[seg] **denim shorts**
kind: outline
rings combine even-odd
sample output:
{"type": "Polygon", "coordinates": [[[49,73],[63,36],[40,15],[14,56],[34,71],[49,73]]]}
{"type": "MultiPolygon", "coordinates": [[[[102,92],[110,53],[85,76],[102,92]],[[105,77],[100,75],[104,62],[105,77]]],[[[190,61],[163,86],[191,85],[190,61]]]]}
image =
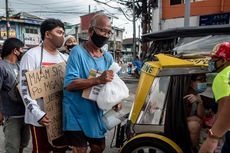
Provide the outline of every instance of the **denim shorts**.
{"type": "Polygon", "coordinates": [[[20,117],[22,118],[6,118],[4,124],[3,130],[5,137],[5,153],[18,153],[19,149],[20,148],[24,148],[28,145],[30,137],[30,134],[29,125],[25,124],[24,121],[24,117],[20,117]]]}

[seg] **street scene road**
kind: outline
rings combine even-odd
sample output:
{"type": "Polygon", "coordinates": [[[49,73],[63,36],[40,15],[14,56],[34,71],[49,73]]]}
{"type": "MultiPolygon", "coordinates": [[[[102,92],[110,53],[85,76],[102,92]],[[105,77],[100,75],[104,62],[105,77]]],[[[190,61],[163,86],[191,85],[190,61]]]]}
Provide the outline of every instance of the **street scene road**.
{"type": "MultiPolygon", "coordinates": [[[[47,142],[39,138],[47,135],[51,140],[59,137],[62,132],[62,128],[67,131],[82,131],[90,138],[99,138],[104,136],[101,120],[102,109],[111,109],[102,118],[107,128],[112,127],[106,134],[106,147],[103,153],[117,153],[120,148],[115,148],[116,132],[114,126],[122,120],[126,121],[128,104],[132,105],[134,100],[133,110],[130,116],[131,124],[119,131],[117,135],[123,140],[121,133],[127,133],[124,144],[120,150],[122,153],[179,152],[190,153],[207,152],[216,153],[225,152],[230,153],[230,117],[230,99],[230,0],[58,0],[41,0],[37,1],[25,0],[0,0],[0,153],[5,153],[4,142],[7,137],[14,144],[12,148],[16,148],[22,136],[28,137],[28,130],[20,134],[13,132],[21,129],[17,125],[25,125],[22,118],[25,114],[25,122],[34,126],[33,139],[37,140],[38,152],[47,152],[39,149],[47,142]],[[113,61],[121,65],[122,69],[117,73],[129,88],[129,97],[126,89],[123,84],[115,83],[117,87],[110,86],[111,95],[105,92],[97,97],[102,83],[110,82],[114,77],[111,71],[114,67],[107,68],[113,61]],[[115,112],[112,108],[116,102],[125,102],[120,112],[115,112]],[[64,72],[66,87],[64,93],[62,82],[64,72]],[[4,132],[4,118],[13,118],[10,125],[6,119],[4,132]],[[59,62],[68,63],[65,72],[63,64],[56,66],[59,62]],[[140,80],[138,94],[135,94],[140,76],[140,80]],[[103,71],[101,77],[93,78],[103,71]],[[83,94],[78,93],[80,89],[84,89],[83,94]],[[171,139],[176,145],[172,147],[171,139]],[[91,101],[98,101],[97,105],[91,101]],[[89,80],[78,79],[83,77],[89,80]],[[157,134],[162,134],[159,139],[157,134]],[[108,103],[104,103],[108,97],[108,103]],[[35,128],[40,125],[44,127],[35,128]],[[88,90],[93,86],[97,87],[88,90]]],[[[73,132],[69,132],[68,145],[88,145],[82,136],[73,132]],[[79,136],[79,141],[75,139],[71,140],[75,136],[79,136]]],[[[32,143],[30,138],[29,144],[22,153],[32,153],[32,143]]],[[[96,143],[95,152],[100,152],[101,145],[96,143]]],[[[7,153],[19,152],[15,151],[7,151],[7,153]]],[[[72,153],[71,148],[66,153],[72,153]]]]}
{"type": "MultiPolygon", "coordinates": [[[[135,91],[136,91],[137,83],[137,79],[135,79],[131,77],[129,77],[125,75],[125,76],[123,75],[125,82],[127,82],[126,85],[128,86],[130,93],[130,100],[131,102],[134,97],[135,91]]],[[[111,144],[114,132],[113,128],[112,130],[108,131],[106,135],[106,148],[104,152],[105,153],[117,153],[118,149],[116,148],[110,148],[110,144],[111,144]]],[[[4,127],[0,126],[0,153],[4,153],[4,139],[3,128],[4,127]]],[[[32,149],[32,144],[31,144],[32,142],[30,141],[29,145],[26,149],[25,147],[24,153],[31,153],[32,149]]],[[[70,151],[68,151],[68,153],[72,152],[70,151]]]]}

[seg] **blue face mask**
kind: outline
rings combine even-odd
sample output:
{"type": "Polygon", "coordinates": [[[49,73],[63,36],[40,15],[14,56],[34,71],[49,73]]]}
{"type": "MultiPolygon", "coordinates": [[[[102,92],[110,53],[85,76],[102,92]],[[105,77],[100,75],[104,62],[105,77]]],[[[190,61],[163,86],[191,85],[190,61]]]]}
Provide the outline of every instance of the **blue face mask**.
{"type": "Polygon", "coordinates": [[[207,88],[207,83],[205,82],[203,83],[197,83],[196,93],[197,91],[197,93],[201,93],[205,91],[207,88]]]}
{"type": "Polygon", "coordinates": [[[209,72],[215,72],[216,70],[216,61],[212,60],[209,60],[208,64],[208,68],[209,72]]]}

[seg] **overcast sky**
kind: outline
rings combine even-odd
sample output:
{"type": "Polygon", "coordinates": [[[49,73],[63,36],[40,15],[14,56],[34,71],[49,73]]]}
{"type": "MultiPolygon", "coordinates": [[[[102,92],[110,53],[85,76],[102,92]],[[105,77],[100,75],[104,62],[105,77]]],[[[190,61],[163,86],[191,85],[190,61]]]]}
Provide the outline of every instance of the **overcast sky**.
{"type": "MultiPolygon", "coordinates": [[[[44,18],[52,17],[61,19],[62,21],[72,23],[70,24],[75,24],[80,22],[80,16],[89,13],[89,5],[90,7],[90,11],[93,12],[95,11],[104,10],[106,14],[109,14],[114,17],[112,18],[113,22],[113,26],[114,26],[125,29],[124,36],[124,38],[128,38],[132,37],[133,29],[133,27],[132,22],[127,20],[123,14],[119,11],[115,9],[109,7],[103,4],[98,3],[93,0],[35,0],[8,0],[9,6],[9,8],[13,11],[12,14],[15,14],[19,12],[27,12],[34,15],[44,18]]],[[[120,7],[124,9],[125,11],[125,8],[121,5],[115,2],[111,2],[111,0],[101,0],[99,1],[107,2],[108,5],[115,7],[120,7]]],[[[5,0],[0,0],[0,16],[4,15],[5,17],[5,0]]],[[[131,16],[128,18],[132,19],[131,16]]],[[[138,27],[138,24],[135,25],[138,27]]]]}

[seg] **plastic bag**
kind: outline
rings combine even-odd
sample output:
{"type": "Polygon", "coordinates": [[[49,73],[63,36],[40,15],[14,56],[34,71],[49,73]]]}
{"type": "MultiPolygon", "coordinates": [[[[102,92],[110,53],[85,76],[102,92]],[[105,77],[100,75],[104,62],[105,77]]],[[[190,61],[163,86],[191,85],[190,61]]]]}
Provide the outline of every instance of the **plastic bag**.
{"type": "Polygon", "coordinates": [[[99,107],[100,108],[104,110],[108,110],[110,109],[117,104],[121,102],[121,101],[129,96],[129,90],[126,85],[119,77],[117,74],[117,73],[121,68],[118,64],[114,62],[110,67],[109,70],[112,70],[114,73],[114,77],[112,81],[111,82],[107,82],[102,88],[99,93],[97,99],[97,103],[99,107]]]}

